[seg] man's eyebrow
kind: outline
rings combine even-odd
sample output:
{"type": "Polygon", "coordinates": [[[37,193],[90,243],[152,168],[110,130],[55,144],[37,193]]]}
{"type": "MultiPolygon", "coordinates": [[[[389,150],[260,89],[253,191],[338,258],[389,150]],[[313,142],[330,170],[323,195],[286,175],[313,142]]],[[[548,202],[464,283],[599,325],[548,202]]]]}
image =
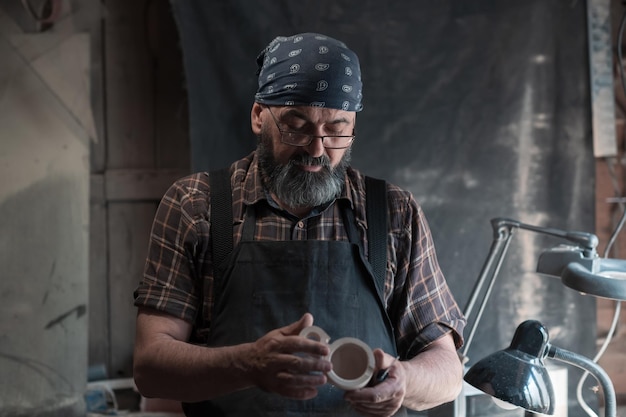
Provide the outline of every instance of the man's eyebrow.
{"type": "MultiPolygon", "coordinates": [[[[289,109],[283,113],[282,117],[293,117],[301,119],[308,123],[312,123],[311,121],[305,113],[303,113],[296,109],[289,109]]],[[[344,117],[340,117],[333,120],[326,121],[325,124],[341,124],[343,123],[350,124],[352,121],[344,117]]]]}

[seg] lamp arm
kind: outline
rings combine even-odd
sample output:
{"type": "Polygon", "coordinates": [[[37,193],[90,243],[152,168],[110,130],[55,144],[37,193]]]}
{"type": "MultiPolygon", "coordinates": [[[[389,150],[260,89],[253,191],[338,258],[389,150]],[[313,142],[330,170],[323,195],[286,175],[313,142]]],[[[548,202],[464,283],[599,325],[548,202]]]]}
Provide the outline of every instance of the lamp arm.
{"type": "Polygon", "coordinates": [[[491,224],[493,231],[493,241],[486,259],[482,267],[467,304],[464,313],[467,320],[465,343],[459,355],[464,363],[468,361],[467,355],[477,328],[493,288],[508,249],[514,229],[522,229],[544,234],[563,238],[582,246],[585,256],[592,257],[595,253],[595,249],[598,243],[598,238],[593,234],[575,231],[567,231],[551,228],[540,227],[520,222],[512,219],[499,217],[491,219],[491,224]],[[475,318],[471,318],[472,313],[486,283],[488,284],[480,302],[475,318]]]}
{"type": "Polygon", "coordinates": [[[605,417],[616,417],[616,397],[614,387],[607,373],[597,364],[593,361],[583,356],[552,345],[550,345],[547,353],[547,357],[573,365],[578,367],[593,375],[602,386],[604,397],[605,417]]]}
{"type": "Polygon", "coordinates": [[[467,355],[475,333],[490,295],[511,240],[513,228],[514,226],[506,219],[498,219],[491,220],[493,231],[493,241],[486,259],[482,267],[477,280],[473,288],[469,299],[464,311],[464,315],[467,319],[466,334],[465,341],[460,355],[463,362],[467,361],[467,355]],[[481,293],[482,287],[488,281],[488,286],[483,296],[477,313],[475,319],[469,320],[473,311],[476,303],[481,293]],[[493,263],[497,263],[494,270],[493,263]]]}
{"type": "Polygon", "coordinates": [[[599,241],[597,236],[591,233],[576,231],[566,231],[561,229],[541,227],[523,223],[509,219],[499,219],[499,220],[508,222],[518,228],[552,236],[559,237],[581,246],[584,250],[587,257],[592,256],[596,253],[596,249],[598,245],[599,241]]]}

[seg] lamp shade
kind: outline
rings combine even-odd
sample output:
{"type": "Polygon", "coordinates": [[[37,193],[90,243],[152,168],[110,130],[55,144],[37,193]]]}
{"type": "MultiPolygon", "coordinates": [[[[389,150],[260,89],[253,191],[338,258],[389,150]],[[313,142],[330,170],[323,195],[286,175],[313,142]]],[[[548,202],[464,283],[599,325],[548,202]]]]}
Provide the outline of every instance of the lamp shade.
{"type": "Polygon", "coordinates": [[[537,321],[528,320],[518,326],[509,348],[494,353],[479,361],[469,369],[464,378],[466,382],[489,395],[532,412],[553,415],[554,411],[554,392],[550,378],[543,362],[547,352],[548,340],[548,333],[544,326],[537,321]]]}

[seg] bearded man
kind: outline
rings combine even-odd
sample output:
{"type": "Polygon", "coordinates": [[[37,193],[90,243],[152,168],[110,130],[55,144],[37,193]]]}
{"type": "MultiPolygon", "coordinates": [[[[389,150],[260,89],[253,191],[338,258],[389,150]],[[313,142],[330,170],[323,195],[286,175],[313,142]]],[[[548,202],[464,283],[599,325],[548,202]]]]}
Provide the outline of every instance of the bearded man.
{"type": "Polygon", "coordinates": [[[258,89],[251,112],[251,129],[258,139],[257,150],[223,171],[197,173],[177,181],[164,196],[154,219],[144,275],[134,295],[138,312],[133,374],[139,391],[146,397],[168,398],[183,402],[186,416],[379,416],[408,415],[455,399],[462,386],[462,366],[456,351],[461,345],[465,321],[439,267],[430,231],[422,209],[410,193],[386,182],[380,195],[367,188],[368,178],[349,165],[356,132],[356,114],[362,110],[362,82],[358,56],[342,42],[322,34],[304,33],[275,39],[258,55],[258,89]],[[376,371],[386,370],[386,378],[355,389],[342,389],[328,380],[335,367],[328,342],[299,335],[314,322],[335,339],[352,336],[372,348],[376,371]],[[382,242],[383,268],[372,265],[375,243],[382,242]],[[382,221],[371,213],[379,208],[385,214],[382,221]]]}

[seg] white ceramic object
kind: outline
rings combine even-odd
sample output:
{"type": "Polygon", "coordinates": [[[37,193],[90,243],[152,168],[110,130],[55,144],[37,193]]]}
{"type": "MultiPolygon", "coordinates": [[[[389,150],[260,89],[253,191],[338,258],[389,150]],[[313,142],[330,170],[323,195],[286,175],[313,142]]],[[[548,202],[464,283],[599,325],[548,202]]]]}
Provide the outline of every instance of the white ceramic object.
{"type": "Polygon", "coordinates": [[[324,330],[317,326],[311,326],[302,330],[300,335],[329,345],[330,352],[326,358],[332,363],[333,369],[326,374],[332,384],[344,390],[355,390],[365,387],[371,379],[375,368],[375,361],[373,353],[370,347],[365,343],[357,338],[347,337],[341,338],[329,344],[330,338],[324,330]]]}

